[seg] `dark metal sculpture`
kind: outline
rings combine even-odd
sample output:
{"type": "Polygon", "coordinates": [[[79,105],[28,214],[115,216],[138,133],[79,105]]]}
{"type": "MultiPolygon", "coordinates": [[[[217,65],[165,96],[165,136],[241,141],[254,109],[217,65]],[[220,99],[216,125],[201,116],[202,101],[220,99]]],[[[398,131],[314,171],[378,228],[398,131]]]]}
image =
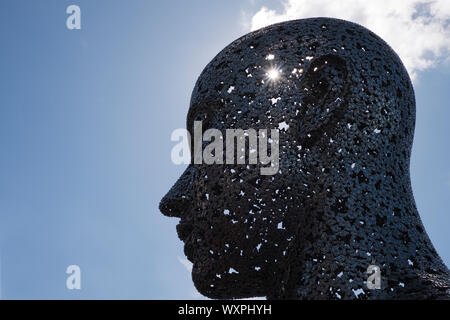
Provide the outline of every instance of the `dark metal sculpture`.
{"type": "Polygon", "coordinates": [[[409,167],[415,120],[415,97],[408,74],[395,52],[379,37],[359,25],[337,19],[313,18],[276,24],[251,33],[231,43],[209,63],[199,78],[192,95],[187,125],[190,130],[194,120],[203,120],[203,129],[252,128],[277,128],[283,123],[279,143],[280,157],[279,172],[274,175],[261,175],[257,165],[199,165],[191,164],[161,202],[160,209],[165,215],[182,218],[177,228],[180,239],[185,241],[185,254],[193,263],[192,276],[197,289],[210,298],[236,298],[263,296],[274,299],[421,299],[450,297],[450,274],[426,234],[417,211],[411,188],[409,167]],[[381,288],[370,290],[366,287],[368,265],[378,265],[381,271],[381,288]]]}

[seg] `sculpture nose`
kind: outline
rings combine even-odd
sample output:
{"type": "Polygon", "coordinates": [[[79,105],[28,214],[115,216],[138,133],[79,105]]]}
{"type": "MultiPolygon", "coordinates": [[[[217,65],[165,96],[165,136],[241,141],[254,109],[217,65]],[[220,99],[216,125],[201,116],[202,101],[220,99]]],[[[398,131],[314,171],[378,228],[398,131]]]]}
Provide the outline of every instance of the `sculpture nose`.
{"type": "Polygon", "coordinates": [[[168,192],[161,200],[159,205],[159,209],[165,216],[182,218],[186,213],[189,213],[192,205],[192,194],[194,178],[195,169],[191,164],[184,172],[177,181],[168,192]]]}

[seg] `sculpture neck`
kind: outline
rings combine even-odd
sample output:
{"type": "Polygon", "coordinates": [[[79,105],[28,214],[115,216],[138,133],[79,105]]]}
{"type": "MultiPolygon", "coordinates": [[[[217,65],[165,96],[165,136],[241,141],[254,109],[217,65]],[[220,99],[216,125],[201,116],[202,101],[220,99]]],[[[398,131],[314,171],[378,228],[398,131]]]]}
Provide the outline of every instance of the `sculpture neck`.
{"type": "MultiPolygon", "coordinates": [[[[308,205],[307,212],[303,212],[295,248],[291,249],[287,261],[287,270],[279,290],[270,298],[309,299],[352,299],[356,298],[375,299],[401,299],[443,297],[450,298],[450,277],[447,269],[436,252],[423,227],[417,211],[408,178],[402,181],[389,181],[392,177],[382,182],[374,181],[371,186],[368,178],[366,187],[353,188],[351,192],[345,188],[329,194],[323,190],[332,190],[337,187],[332,183],[317,192],[314,200],[308,205]],[[381,273],[380,289],[368,289],[366,282],[371,274],[367,273],[369,266],[377,266],[381,273]]],[[[356,175],[358,183],[363,178],[356,175]]]]}

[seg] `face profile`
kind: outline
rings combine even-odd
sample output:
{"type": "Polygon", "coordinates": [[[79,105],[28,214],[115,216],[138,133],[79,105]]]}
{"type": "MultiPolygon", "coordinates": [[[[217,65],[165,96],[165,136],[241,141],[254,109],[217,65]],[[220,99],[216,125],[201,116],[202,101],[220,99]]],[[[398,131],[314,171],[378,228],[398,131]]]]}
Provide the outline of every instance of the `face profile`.
{"type": "MultiPolygon", "coordinates": [[[[194,88],[187,117],[187,129],[193,133],[195,124],[201,121],[203,132],[213,128],[225,134],[228,129],[266,130],[271,146],[276,143],[277,159],[274,174],[261,175],[261,167],[267,167],[267,162],[251,162],[252,149],[246,148],[242,163],[192,163],[161,201],[160,210],[166,216],[180,218],[177,234],[185,244],[185,255],[193,263],[192,278],[198,291],[209,298],[243,298],[263,296],[273,299],[361,299],[450,298],[450,273],[435,250],[425,231],[416,208],[410,182],[409,166],[415,119],[415,100],[412,84],[400,59],[382,39],[359,25],[341,20],[326,18],[312,18],[279,23],[248,34],[236,40],[220,52],[204,69],[194,88]],[[372,291],[366,286],[367,268],[371,265],[378,265],[382,275],[381,287],[372,291]],[[275,139],[273,129],[278,129],[275,139]]],[[[222,144],[226,153],[238,154],[238,150],[229,150],[229,145],[222,144]]]]}

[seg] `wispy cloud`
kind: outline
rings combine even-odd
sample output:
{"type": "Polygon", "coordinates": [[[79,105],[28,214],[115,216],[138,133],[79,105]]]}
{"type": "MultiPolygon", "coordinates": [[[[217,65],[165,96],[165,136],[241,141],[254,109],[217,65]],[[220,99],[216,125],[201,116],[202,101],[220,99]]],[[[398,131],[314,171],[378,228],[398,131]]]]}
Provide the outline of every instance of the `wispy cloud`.
{"type": "Polygon", "coordinates": [[[179,256],[177,257],[179,262],[184,266],[189,273],[192,271],[192,263],[188,260],[185,258],[183,258],[179,256]]]}
{"type": "Polygon", "coordinates": [[[251,17],[251,29],[255,30],[267,25],[283,21],[295,19],[321,16],[339,18],[358,23],[370,29],[388,42],[399,55],[414,80],[419,72],[436,66],[442,62],[449,59],[450,47],[450,0],[343,0],[339,1],[331,0],[284,0],[281,12],[263,6],[251,17]]]}
{"type": "MultiPolygon", "coordinates": [[[[185,258],[178,256],[177,257],[178,261],[184,266],[189,273],[191,273],[193,264],[188,260],[185,258]]],[[[194,299],[203,299],[204,297],[194,288],[190,291],[189,296],[192,297],[194,299]]]]}

